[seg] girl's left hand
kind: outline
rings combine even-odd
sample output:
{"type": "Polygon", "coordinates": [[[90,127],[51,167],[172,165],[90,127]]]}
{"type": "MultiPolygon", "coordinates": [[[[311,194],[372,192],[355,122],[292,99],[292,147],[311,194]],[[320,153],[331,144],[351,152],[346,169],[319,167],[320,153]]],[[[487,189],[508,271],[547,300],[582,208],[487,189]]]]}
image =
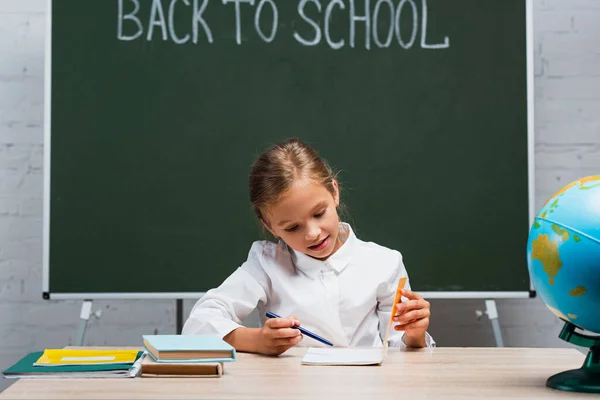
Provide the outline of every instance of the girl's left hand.
{"type": "Polygon", "coordinates": [[[407,346],[414,347],[426,347],[425,335],[429,325],[430,309],[430,303],[422,298],[422,296],[409,290],[403,289],[402,296],[406,297],[408,301],[398,303],[396,309],[397,311],[393,320],[399,323],[393,328],[398,331],[404,331],[405,333],[403,340],[407,346]]]}

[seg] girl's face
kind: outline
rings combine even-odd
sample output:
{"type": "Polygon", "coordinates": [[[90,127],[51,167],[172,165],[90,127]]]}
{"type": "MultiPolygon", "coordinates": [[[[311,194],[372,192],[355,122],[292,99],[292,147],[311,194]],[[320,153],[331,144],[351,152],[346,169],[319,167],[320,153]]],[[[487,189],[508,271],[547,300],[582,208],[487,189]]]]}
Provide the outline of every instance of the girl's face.
{"type": "Polygon", "coordinates": [[[306,180],[297,180],[285,195],[276,203],[267,208],[265,215],[267,221],[263,221],[264,226],[275,236],[279,237],[295,250],[315,258],[324,260],[336,252],[341,246],[341,242],[338,237],[339,233],[339,219],[336,208],[339,203],[339,193],[337,182],[334,181],[334,194],[330,193],[325,186],[306,180]]]}

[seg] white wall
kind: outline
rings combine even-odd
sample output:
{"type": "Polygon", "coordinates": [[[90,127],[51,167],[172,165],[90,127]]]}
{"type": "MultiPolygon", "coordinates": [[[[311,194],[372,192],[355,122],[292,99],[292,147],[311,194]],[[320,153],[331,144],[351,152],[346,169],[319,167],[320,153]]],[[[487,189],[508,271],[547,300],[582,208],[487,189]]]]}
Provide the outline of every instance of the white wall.
{"type": "MultiPolygon", "coordinates": [[[[30,351],[73,344],[77,330],[80,302],[49,302],[41,300],[42,240],[42,189],[44,56],[46,0],[0,0],[0,369],[4,369],[30,351]]],[[[536,209],[556,190],[575,178],[600,173],[600,0],[534,0],[535,37],[536,209]]],[[[120,302],[94,302],[94,310],[103,309],[101,320],[91,320],[86,337],[86,344],[138,345],[142,334],[150,332],[171,333],[175,332],[175,301],[124,301],[120,302]]],[[[537,300],[499,300],[498,307],[505,346],[569,346],[557,338],[562,324],[537,300]]],[[[474,310],[484,308],[483,301],[437,301],[432,302],[431,332],[441,346],[494,346],[491,324],[485,318],[478,322],[474,310]]],[[[0,380],[0,390],[11,382],[0,380]]],[[[186,302],[186,316],[192,303],[186,302]]]]}

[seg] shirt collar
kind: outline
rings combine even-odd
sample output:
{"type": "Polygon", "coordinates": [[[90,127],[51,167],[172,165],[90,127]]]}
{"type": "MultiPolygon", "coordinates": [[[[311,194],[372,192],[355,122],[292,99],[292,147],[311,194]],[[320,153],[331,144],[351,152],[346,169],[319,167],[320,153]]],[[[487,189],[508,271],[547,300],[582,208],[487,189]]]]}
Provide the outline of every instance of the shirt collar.
{"type": "Polygon", "coordinates": [[[344,223],[340,223],[340,232],[339,234],[342,239],[346,237],[345,241],[337,251],[325,261],[318,260],[303,253],[290,248],[290,253],[295,267],[313,279],[317,277],[320,272],[325,269],[329,269],[334,270],[338,275],[350,263],[356,242],[356,237],[349,224],[344,223]]]}

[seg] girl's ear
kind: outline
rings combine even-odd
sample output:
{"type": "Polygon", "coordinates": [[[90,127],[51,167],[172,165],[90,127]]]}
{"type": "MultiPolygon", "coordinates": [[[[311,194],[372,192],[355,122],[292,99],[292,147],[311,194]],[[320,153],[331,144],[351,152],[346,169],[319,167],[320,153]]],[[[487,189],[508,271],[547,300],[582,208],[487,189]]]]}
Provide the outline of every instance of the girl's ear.
{"type": "Polygon", "coordinates": [[[278,238],[276,234],[274,232],[270,227],[268,223],[263,219],[261,218],[260,220],[263,226],[276,238],[278,238]]]}
{"type": "Polygon", "coordinates": [[[339,187],[337,181],[334,179],[332,179],[332,183],[334,190],[333,196],[334,198],[335,206],[338,207],[339,205],[339,187]]]}

